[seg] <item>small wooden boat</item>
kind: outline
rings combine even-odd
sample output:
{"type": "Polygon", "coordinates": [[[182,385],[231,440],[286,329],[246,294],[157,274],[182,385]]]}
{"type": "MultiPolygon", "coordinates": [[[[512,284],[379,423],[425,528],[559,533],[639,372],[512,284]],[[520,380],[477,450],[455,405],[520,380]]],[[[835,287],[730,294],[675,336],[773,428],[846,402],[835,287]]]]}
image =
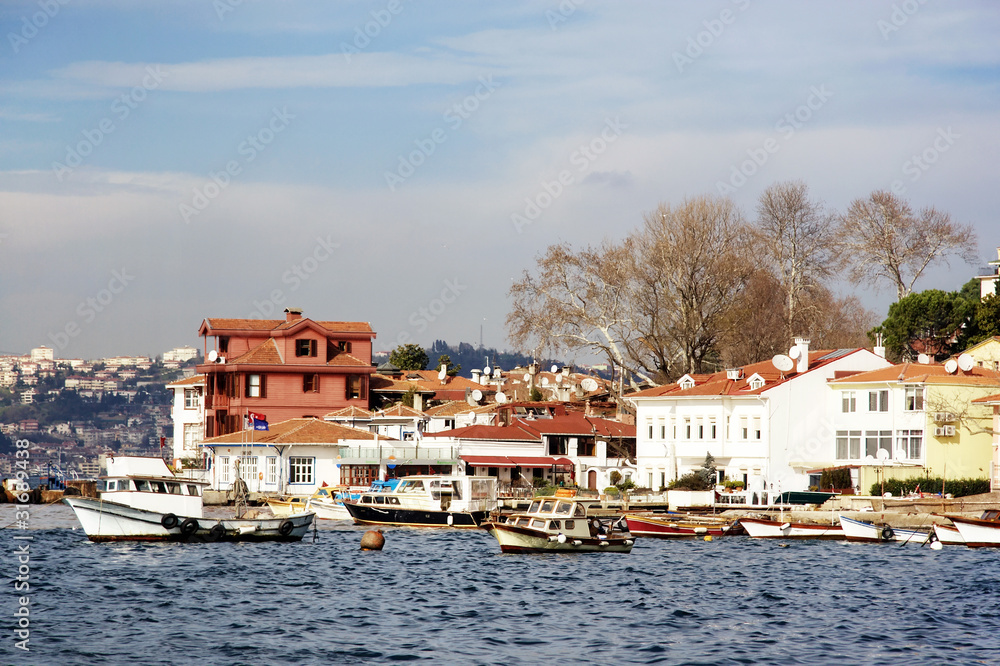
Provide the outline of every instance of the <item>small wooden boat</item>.
{"type": "Polygon", "coordinates": [[[576,499],[563,497],[535,497],[525,512],[512,514],[501,520],[484,522],[481,526],[498,540],[502,553],[587,552],[605,552],[630,553],[635,540],[625,526],[625,520],[605,520],[589,514],[587,504],[576,499]]]}
{"type": "Polygon", "coordinates": [[[971,518],[955,515],[947,515],[958,531],[968,547],[1000,547],[1000,510],[985,510],[980,518],[971,518]]]}
{"type": "Polygon", "coordinates": [[[309,497],[303,496],[278,496],[274,497],[268,497],[265,501],[274,516],[279,517],[286,517],[295,513],[301,513],[307,511],[306,504],[309,497]]]}
{"type": "Polygon", "coordinates": [[[719,537],[729,534],[732,524],[719,520],[704,519],[683,515],[662,515],[658,516],[627,514],[623,517],[627,521],[628,531],[636,537],[671,538],[683,538],[708,536],[719,537]]]}
{"type": "Polygon", "coordinates": [[[751,538],[818,539],[837,540],[846,538],[841,525],[792,522],[786,522],[765,518],[746,518],[740,518],[739,523],[751,538]]]}
{"type": "Polygon", "coordinates": [[[964,545],[965,541],[958,529],[953,524],[952,526],[934,523],[933,528],[933,532],[936,539],[943,544],[954,545],[964,545]]]}
{"type": "Polygon", "coordinates": [[[856,520],[840,515],[839,519],[845,535],[848,541],[924,543],[929,541],[929,532],[899,528],[894,528],[884,523],[878,524],[856,520]]]}
{"type": "Polygon", "coordinates": [[[403,477],[395,488],[387,492],[364,492],[357,500],[344,499],[344,506],[356,524],[427,527],[477,528],[497,506],[495,477],[456,476],[444,475],[416,475],[403,477]]]}

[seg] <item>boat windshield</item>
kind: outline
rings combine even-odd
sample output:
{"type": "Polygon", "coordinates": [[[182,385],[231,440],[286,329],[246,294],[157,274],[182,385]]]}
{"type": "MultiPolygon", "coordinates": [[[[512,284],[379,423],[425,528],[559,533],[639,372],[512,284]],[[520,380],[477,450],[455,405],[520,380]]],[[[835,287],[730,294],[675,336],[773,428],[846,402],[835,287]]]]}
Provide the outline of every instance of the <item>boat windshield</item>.
{"type": "Polygon", "coordinates": [[[555,513],[559,514],[568,515],[572,515],[573,504],[569,502],[563,502],[561,500],[556,508],[555,513]]]}
{"type": "Polygon", "coordinates": [[[537,513],[541,505],[541,501],[537,500],[531,503],[528,510],[528,513],[537,513]]]}
{"type": "Polygon", "coordinates": [[[400,483],[396,491],[400,493],[419,492],[423,492],[425,489],[424,484],[422,480],[407,480],[400,483]]]}
{"type": "Polygon", "coordinates": [[[550,513],[552,512],[556,502],[553,500],[546,500],[541,503],[540,512],[545,513],[550,513]]]}

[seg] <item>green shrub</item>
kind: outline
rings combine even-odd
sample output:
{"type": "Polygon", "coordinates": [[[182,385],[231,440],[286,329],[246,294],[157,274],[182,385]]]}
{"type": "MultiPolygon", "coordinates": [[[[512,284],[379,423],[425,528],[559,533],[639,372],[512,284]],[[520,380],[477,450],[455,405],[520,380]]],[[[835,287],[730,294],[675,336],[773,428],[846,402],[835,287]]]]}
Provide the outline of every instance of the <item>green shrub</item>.
{"type": "Polygon", "coordinates": [[[609,495],[619,495],[619,488],[616,486],[609,486],[604,489],[604,494],[609,495]]]}
{"type": "MultiPolygon", "coordinates": [[[[877,482],[872,485],[869,494],[873,496],[878,496],[885,492],[891,492],[894,497],[905,496],[912,492],[916,492],[918,487],[920,492],[934,494],[940,493],[942,488],[942,478],[917,477],[909,479],[886,479],[884,484],[877,482]]],[[[962,497],[990,492],[990,486],[989,479],[965,478],[944,481],[944,492],[955,497],[962,497]]]]}
{"type": "Polygon", "coordinates": [[[849,468],[832,468],[823,470],[821,474],[819,485],[819,490],[840,489],[850,488],[853,486],[849,468]]]}
{"type": "Polygon", "coordinates": [[[707,482],[703,474],[697,471],[686,474],[672,482],[668,485],[668,489],[677,490],[689,490],[693,491],[708,490],[714,487],[711,483],[707,482]]]}

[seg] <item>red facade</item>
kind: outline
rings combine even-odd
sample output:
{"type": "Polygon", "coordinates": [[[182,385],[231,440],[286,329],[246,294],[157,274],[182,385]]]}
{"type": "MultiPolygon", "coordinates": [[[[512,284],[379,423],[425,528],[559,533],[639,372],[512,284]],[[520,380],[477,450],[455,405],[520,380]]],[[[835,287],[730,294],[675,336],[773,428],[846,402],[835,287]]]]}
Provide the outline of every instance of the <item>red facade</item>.
{"type": "Polygon", "coordinates": [[[271,422],[304,417],[322,418],[326,413],[353,405],[367,409],[370,376],[376,371],[371,362],[372,346],[375,334],[367,322],[315,321],[302,317],[300,310],[288,309],[284,320],[230,319],[205,319],[198,334],[205,338],[206,362],[196,369],[206,375],[206,437],[218,436],[241,430],[248,411],[264,414],[271,422]]]}

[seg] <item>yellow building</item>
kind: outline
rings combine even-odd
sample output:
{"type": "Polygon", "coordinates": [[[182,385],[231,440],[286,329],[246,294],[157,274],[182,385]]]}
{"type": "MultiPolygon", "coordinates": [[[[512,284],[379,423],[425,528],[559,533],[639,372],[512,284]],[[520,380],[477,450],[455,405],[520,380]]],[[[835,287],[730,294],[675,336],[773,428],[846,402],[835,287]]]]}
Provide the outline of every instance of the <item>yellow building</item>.
{"type": "Polygon", "coordinates": [[[949,479],[990,477],[994,459],[993,407],[975,400],[996,394],[1000,391],[1000,371],[977,365],[973,357],[963,356],[960,363],[957,359],[943,364],[905,364],[834,379],[828,383],[837,395],[833,426],[836,464],[855,468],[854,483],[863,495],[882,478],[944,477],[949,479]]]}

